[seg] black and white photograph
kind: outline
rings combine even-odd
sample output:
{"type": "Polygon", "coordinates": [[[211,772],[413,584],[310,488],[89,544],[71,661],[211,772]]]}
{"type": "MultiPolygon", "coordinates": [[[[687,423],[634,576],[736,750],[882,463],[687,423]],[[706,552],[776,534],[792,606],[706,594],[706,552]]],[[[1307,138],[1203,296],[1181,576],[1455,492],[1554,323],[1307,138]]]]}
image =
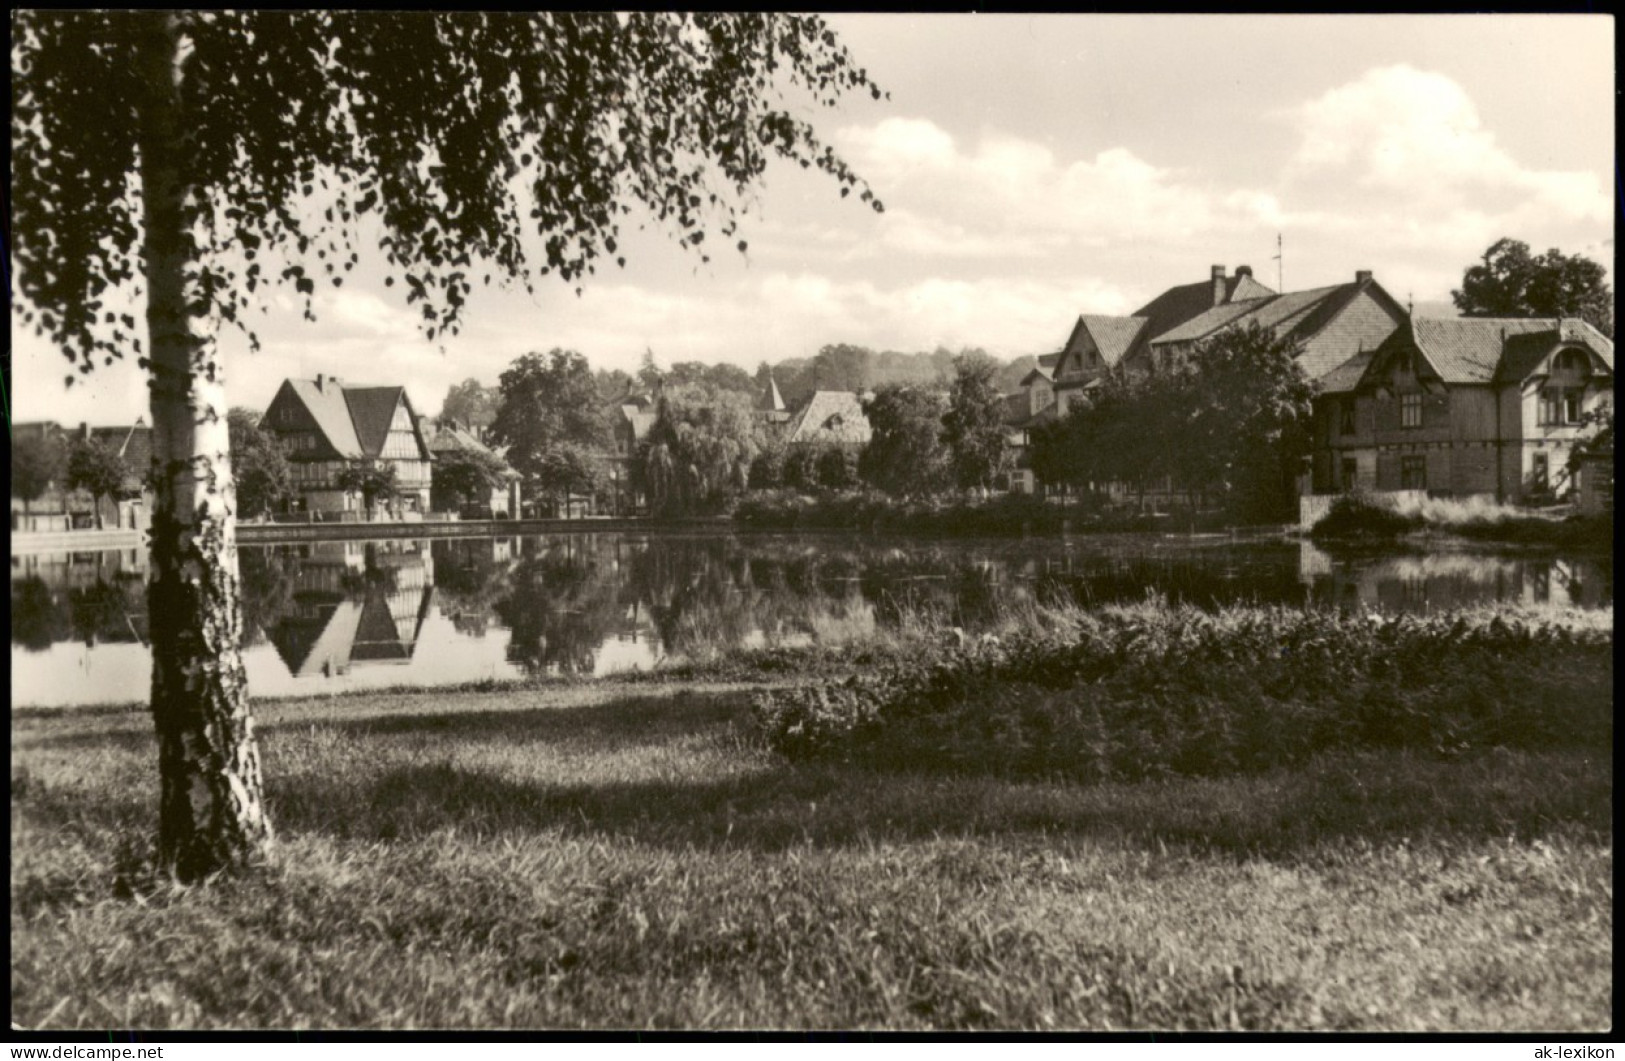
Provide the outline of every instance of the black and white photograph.
{"type": "Polygon", "coordinates": [[[19,9],[11,12],[10,351],[11,1034],[46,1041],[161,1041],[165,1033],[991,1033],[1607,1037],[1613,1026],[1615,19],[1599,14],[1052,14],[19,9]]]}

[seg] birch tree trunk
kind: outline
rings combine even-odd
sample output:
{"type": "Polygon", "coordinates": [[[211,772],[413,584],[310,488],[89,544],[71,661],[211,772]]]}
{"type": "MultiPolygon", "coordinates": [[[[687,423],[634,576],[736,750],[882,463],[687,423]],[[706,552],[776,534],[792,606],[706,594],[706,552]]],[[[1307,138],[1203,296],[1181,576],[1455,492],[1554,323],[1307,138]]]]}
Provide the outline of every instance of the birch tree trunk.
{"type": "Polygon", "coordinates": [[[151,703],[159,746],[160,799],[159,860],[181,880],[196,880],[218,870],[254,862],[269,850],[272,832],[262,804],[261,775],[240,652],[241,620],[229,438],[222,370],[212,340],[197,327],[203,308],[197,290],[194,224],[198,202],[185,170],[189,147],[181,112],[182,30],[178,15],[154,12],[141,16],[140,57],[144,93],[139,133],[153,438],[150,617],[153,670],[151,703]]]}

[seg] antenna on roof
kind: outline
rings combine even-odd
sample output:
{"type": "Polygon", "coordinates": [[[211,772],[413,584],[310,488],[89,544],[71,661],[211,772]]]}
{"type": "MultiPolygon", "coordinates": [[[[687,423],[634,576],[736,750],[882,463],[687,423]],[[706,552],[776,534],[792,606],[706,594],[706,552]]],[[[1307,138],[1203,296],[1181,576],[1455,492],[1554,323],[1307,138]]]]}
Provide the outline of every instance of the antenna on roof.
{"type": "Polygon", "coordinates": [[[1283,277],[1284,267],[1284,255],[1282,235],[1278,232],[1277,239],[1277,254],[1272,258],[1278,262],[1278,291],[1284,293],[1284,281],[1283,277]]]}

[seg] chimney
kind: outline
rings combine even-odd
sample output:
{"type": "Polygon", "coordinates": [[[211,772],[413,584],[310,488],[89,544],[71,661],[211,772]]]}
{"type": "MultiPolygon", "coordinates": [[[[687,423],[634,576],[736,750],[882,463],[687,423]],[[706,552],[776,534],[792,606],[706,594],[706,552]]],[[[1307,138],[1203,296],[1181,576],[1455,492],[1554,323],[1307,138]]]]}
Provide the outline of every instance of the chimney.
{"type": "Polygon", "coordinates": [[[315,386],[319,392],[324,392],[324,386],[326,377],[319,372],[315,380],[315,386]]]}
{"type": "Polygon", "coordinates": [[[1235,273],[1236,277],[1253,277],[1253,271],[1250,265],[1243,265],[1237,267],[1235,273]]]}
{"type": "Polygon", "coordinates": [[[1371,282],[1373,277],[1373,272],[1370,270],[1358,270],[1355,275],[1357,283],[1363,284],[1371,282]]]}
{"type": "Polygon", "coordinates": [[[92,438],[91,426],[86,422],[81,421],[79,433],[81,440],[88,443],[92,438]]]}
{"type": "Polygon", "coordinates": [[[1226,280],[1225,265],[1213,265],[1211,270],[1213,295],[1212,306],[1222,305],[1226,300],[1226,280]]]}

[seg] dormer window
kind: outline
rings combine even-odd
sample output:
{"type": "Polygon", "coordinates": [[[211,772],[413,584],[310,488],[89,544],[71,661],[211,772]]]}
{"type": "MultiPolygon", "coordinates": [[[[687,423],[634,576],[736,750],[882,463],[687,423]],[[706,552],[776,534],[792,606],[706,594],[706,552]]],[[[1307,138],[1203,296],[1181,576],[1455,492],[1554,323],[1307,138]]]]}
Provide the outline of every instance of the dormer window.
{"type": "Polygon", "coordinates": [[[1580,375],[1584,375],[1589,367],[1587,358],[1579,351],[1571,348],[1562,351],[1554,358],[1553,367],[1554,372],[1580,375]]]}

